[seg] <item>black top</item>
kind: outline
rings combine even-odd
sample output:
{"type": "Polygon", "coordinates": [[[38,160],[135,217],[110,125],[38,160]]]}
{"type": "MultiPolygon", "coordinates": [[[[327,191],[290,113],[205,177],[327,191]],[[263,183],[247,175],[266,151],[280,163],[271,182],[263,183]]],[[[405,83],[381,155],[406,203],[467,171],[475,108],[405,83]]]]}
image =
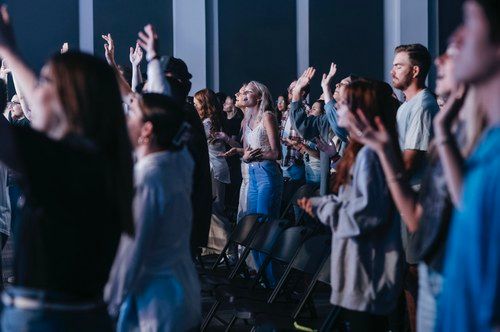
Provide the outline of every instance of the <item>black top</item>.
{"type": "Polygon", "coordinates": [[[243,113],[238,109],[237,108],[236,114],[230,119],[227,118],[227,114],[224,114],[222,124],[223,131],[229,136],[234,138],[234,136],[239,137],[241,128],[241,123],[243,119],[243,113]]]}
{"type": "Polygon", "coordinates": [[[203,125],[198,114],[192,105],[185,103],[183,108],[186,116],[186,121],[190,124],[192,129],[190,138],[187,144],[188,148],[195,163],[195,167],[193,173],[192,203],[193,211],[193,219],[191,241],[192,248],[203,247],[207,245],[211,219],[212,207],[212,192],[209,159],[207,141],[203,125]]]}
{"type": "Polygon", "coordinates": [[[17,158],[8,147],[0,148],[0,159],[10,166],[21,171],[26,199],[21,220],[16,226],[17,237],[14,246],[14,269],[15,285],[58,292],[83,301],[101,299],[103,289],[108,277],[120,236],[121,229],[117,211],[109,184],[109,165],[104,157],[95,146],[81,137],[75,136],[68,137],[60,141],[51,140],[46,136],[29,128],[13,127],[10,131],[4,120],[0,120],[0,137],[6,145],[13,146],[10,140],[14,140],[16,146],[17,158]]]}

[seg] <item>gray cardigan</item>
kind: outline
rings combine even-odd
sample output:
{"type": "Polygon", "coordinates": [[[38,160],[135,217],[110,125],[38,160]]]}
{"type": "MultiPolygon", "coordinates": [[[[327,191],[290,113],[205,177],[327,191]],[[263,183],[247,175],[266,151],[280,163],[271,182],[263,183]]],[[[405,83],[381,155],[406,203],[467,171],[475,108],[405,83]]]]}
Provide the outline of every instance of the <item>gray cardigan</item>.
{"type": "Polygon", "coordinates": [[[321,222],[331,227],[332,233],[331,268],[331,303],[348,309],[382,315],[389,314],[395,307],[402,288],[403,255],[400,232],[400,227],[381,166],[376,152],[364,146],[359,152],[352,170],[352,180],[349,185],[341,186],[339,194],[312,198],[313,211],[321,222]]]}

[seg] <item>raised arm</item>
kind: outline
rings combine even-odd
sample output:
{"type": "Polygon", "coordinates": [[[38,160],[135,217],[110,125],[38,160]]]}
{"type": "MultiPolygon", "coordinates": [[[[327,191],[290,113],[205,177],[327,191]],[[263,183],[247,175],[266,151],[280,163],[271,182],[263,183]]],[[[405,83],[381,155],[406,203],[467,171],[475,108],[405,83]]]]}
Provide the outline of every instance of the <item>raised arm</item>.
{"type": "Polygon", "coordinates": [[[337,67],[335,63],[332,62],[330,68],[329,73],[327,74],[323,74],[321,84],[325,104],[327,104],[331,101],[333,101],[333,95],[331,89],[331,82],[337,71],[337,67]]]}
{"type": "Polygon", "coordinates": [[[113,40],[111,34],[107,33],[109,34],[100,36],[107,42],[104,45],[105,57],[109,65],[114,69],[118,82],[123,101],[128,104],[132,98],[130,98],[133,92],[130,86],[119,70],[117,65],[115,61],[115,45],[113,40]]]}
{"type": "Polygon", "coordinates": [[[171,96],[172,92],[169,84],[163,72],[160,59],[159,51],[159,41],[158,36],[154,28],[150,23],[144,27],[144,30],[138,33],[139,38],[137,42],[146,52],[146,60],[148,61],[147,74],[147,88],[148,92],[158,93],[171,96]]]}
{"type": "Polygon", "coordinates": [[[37,78],[35,74],[26,64],[18,53],[12,28],[10,22],[10,18],[5,4],[0,7],[0,56],[6,63],[11,72],[16,78],[18,92],[24,96],[27,103],[27,109],[32,109],[30,102],[32,102],[34,93],[37,83],[37,78]]]}
{"type": "Polygon", "coordinates": [[[12,77],[17,96],[18,96],[19,100],[23,113],[28,120],[31,121],[31,111],[21,90],[20,89],[15,76],[13,74],[12,77]]]}
{"type": "Polygon", "coordinates": [[[143,58],[143,53],[141,48],[137,42],[135,48],[131,47],[130,46],[129,59],[130,60],[132,67],[132,78],[131,85],[132,91],[137,92],[136,87],[143,82],[142,74],[141,73],[140,68],[140,64],[143,58]]]}

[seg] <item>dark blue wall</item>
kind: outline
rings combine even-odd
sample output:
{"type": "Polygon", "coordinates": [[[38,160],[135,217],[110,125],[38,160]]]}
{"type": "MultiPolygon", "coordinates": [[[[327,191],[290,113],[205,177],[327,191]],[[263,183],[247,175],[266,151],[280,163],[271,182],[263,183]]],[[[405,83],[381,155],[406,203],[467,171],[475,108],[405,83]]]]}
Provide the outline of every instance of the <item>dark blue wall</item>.
{"type": "Polygon", "coordinates": [[[19,48],[23,56],[31,67],[38,71],[46,60],[55,52],[59,52],[62,45],[65,41],[69,42],[70,47],[78,48],[79,44],[79,25],[78,0],[8,0],[7,2],[18,43],[19,48]]]}
{"type": "Polygon", "coordinates": [[[339,81],[351,73],[366,77],[383,80],[384,76],[384,29],[383,0],[356,1],[342,0],[333,1],[317,0],[310,0],[310,64],[318,69],[316,75],[312,83],[311,96],[314,100],[321,94],[320,81],[322,74],[327,72],[332,61],[337,63],[338,71],[334,81],[339,81]]]}
{"type": "Polygon", "coordinates": [[[279,93],[287,88],[291,80],[295,79],[297,66],[296,43],[296,12],[295,1],[289,0],[258,0],[248,1],[220,0],[219,4],[220,90],[233,95],[240,87],[242,83],[252,80],[260,81],[268,86],[274,98],[279,93]]]}
{"type": "MultiPolygon", "coordinates": [[[[137,39],[137,34],[147,23],[151,23],[156,27],[160,40],[160,49],[161,53],[171,55],[173,48],[173,41],[172,0],[94,0],[94,46],[96,55],[104,56],[104,41],[101,37],[102,34],[111,33],[116,44],[116,60],[118,64],[130,66],[129,57],[129,47],[134,46],[137,39]]],[[[142,69],[145,70],[145,64],[142,69]]]]}

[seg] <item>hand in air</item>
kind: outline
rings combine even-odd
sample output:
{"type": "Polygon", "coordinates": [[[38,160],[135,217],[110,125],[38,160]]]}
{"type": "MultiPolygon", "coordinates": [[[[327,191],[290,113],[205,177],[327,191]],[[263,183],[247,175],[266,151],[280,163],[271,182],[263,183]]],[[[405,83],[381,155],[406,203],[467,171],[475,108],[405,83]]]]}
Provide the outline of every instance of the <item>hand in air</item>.
{"type": "Polygon", "coordinates": [[[68,42],[64,42],[61,48],[60,53],[63,54],[67,52],[68,52],[69,48],[69,46],[68,42]]]}
{"type": "Polygon", "coordinates": [[[7,8],[7,5],[3,4],[0,8],[0,47],[6,49],[15,49],[16,45],[12,27],[11,25],[10,18],[7,8]]]}
{"type": "Polygon", "coordinates": [[[308,67],[304,72],[301,77],[299,77],[293,90],[294,95],[295,94],[300,94],[301,91],[309,84],[311,80],[314,76],[316,71],[316,69],[312,67],[308,67]]]}
{"type": "Polygon", "coordinates": [[[349,130],[351,133],[351,138],[359,142],[364,145],[368,146],[374,150],[380,152],[391,143],[391,138],[382,121],[378,116],[374,118],[375,125],[374,127],[359,108],[357,111],[357,119],[352,113],[349,119],[349,130]]]}
{"type": "Polygon", "coordinates": [[[332,62],[330,68],[330,69],[328,74],[323,74],[321,84],[321,88],[322,86],[323,90],[327,89],[328,90],[329,89],[332,78],[334,77],[337,71],[337,66],[336,64],[332,62]]]}
{"type": "Polygon", "coordinates": [[[131,47],[130,46],[129,55],[129,59],[132,65],[132,66],[137,67],[141,62],[143,58],[143,52],[141,48],[137,42],[135,48],[131,47]]]}
{"type": "Polygon", "coordinates": [[[106,59],[109,65],[114,66],[116,66],[115,57],[115,47],[114,42],[111,36],[112,35],[108,33],[107,35],[103,35],[101,36],[106,42],[104,45],[106,59]]]}
{"type": "Polygon", "coordinates": [[[154,28],[150,23],[144,27],[144,30],[139,32],[138,35],[139,38],[137,42],[146,52],[146,59],[149,61],[156,57],[158,55],[158,51],[159,45],[158,36],[154,28]]]}

